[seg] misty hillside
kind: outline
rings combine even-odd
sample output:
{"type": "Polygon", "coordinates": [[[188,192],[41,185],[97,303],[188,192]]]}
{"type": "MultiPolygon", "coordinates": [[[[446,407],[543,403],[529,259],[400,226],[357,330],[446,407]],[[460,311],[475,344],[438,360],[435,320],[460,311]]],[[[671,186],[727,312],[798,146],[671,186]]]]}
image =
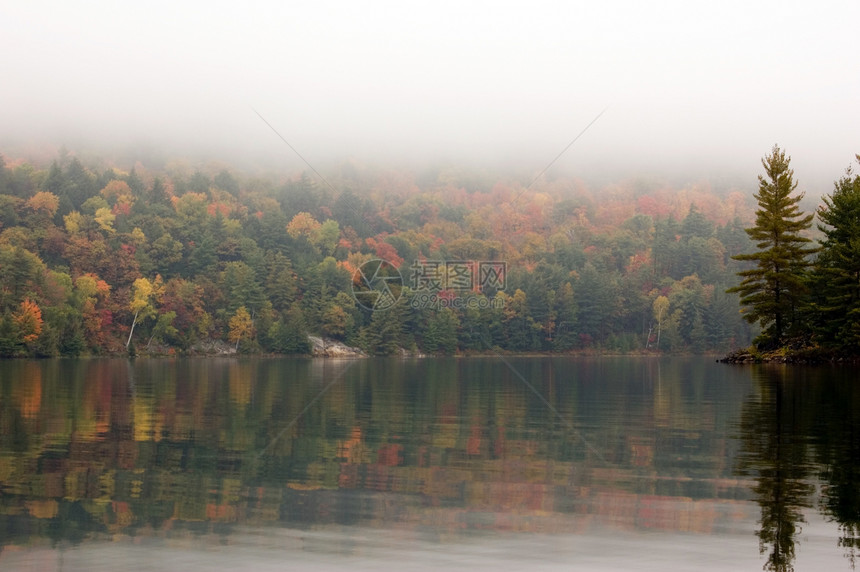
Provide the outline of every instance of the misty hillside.
{"type": "Polygon", "coordinates": [[[460,170],[382,171],[348,161],[321,177],[310,172],[289,178],[236,171],[225,165],[193,167],[182,160],[168,161],[163,169],[150,169],[140,163],[126,171],[97,160],[93,166],[66,152],[47,164],[33,164],[7,156],[0,171],[0,275],[3,287],[1,343],[3,355],[75,355],[127,351],[188,352],[219,339],[242,352],[305,353],[308,332],[384,355],[404,349],[446,354],[499,348],[511,351],[722,351],[749,343],[752,331],[740,318],[737,298],[723,292],[735,283],[739,264],[729,257],[752,248],[743,229],[753,216],[750,200],[738,191],[714,192],[705,184],[676,188],[651,180],[630,180],[595,189],[574,178],[531,181],[493,178],[485,173],[460,170]],[[371,260],[386,260],[397,277],[396,304],[375,307],[362,292],[361,268],[371,260]],[[495,272],[489,285],[480,268],[495,272]]]}

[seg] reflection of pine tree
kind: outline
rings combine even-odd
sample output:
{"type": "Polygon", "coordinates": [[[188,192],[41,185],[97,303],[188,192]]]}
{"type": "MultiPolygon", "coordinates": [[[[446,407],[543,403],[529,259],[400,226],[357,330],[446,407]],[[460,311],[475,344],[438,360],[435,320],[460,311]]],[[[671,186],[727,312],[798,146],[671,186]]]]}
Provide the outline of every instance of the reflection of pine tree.
{"type": "Polygon", "coordinates": [[[770,550],[764,570],[792,571],[795,554],[795,540],[801,529],[799,523],[805,522],[801,509],[810,507],[809,496],[815,488],[807,482],[806,447],[803,437],[804,419],[798,414],[803,408],[797,403],[799,396],[786,381],[782,370],[759,369],[760,399],[747,402],[743,408],[741,424],[742,452],[740,459],[739,473],[755,475],[754,497],[761,507],[760,529],[757,533],[761,554],[770,550]]]}
{"type": "Polygon", "coordinates": [[[856,413],[860,404],[860,390],[855,383],[846,383],[837,389],[826,400],[827,410],[821,410],[819,432],[816,436],[816,459],[822,466],[821,478],[824,483],[822,491],[821,510],[838,523],[841,535],[837,544],[844,548],[846,556],[854,567],[860,544],[860,464],[860,417],[856,413]]]}

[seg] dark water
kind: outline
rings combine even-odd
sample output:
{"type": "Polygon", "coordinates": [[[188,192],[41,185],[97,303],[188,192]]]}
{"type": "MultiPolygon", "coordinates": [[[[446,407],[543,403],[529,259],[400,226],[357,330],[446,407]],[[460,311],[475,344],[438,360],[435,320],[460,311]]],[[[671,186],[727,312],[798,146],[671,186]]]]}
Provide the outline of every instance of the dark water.
{"type": "Polygon", "coordinates": [[[0,361],[0,570],[382,570],[572,570],[850,570],[860,535],[860,379],[853,369],[725,366],[704,359],[582,358],[367,360],[224,359],[0,361]]]}

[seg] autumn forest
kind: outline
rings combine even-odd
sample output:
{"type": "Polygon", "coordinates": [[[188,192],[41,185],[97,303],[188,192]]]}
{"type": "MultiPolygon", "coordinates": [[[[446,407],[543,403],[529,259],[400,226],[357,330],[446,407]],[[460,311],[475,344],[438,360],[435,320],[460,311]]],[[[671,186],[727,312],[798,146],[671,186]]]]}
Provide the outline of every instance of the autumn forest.
{"type": "MultiPolygon", "coordinates": [[[[414,352],[441,354],[489,352],[723,352],[748,344],[761,330],[743,319],[738,294],[725,292],[739,283],[737,273],[752,268],[752,261],[732,258],[756,250],[746,230],[755,218],[755,203],[749,190],[715,189],[704,183],[676,186],[646,178],[593,187],[573,177],[512,178],[443,167],[418,172],[388,171],[347,162],[326,171],[325,179],[311,172],[291,176],[243,172],[222,164],[193,164],[177,159],[156,168],[140,162],[124,167],[63,152],[44,164],[0,156],[0,349],[2,356],[211,353],[216,352],[310,354],[309,334],[355,346],[374,356],[414,352]],[[496,287],[436,288],[436,305],[416,305],[410,276],[429,261],[494,262],[504,268],[496,287]],[[396,304],[372,311],[355,299],[355,280],[362,265],[379,258],[398,268],[405,281],[396,304]],[[459,298],[462,304],[437,304],[459,298]]],[[[825,231],[812,226],[804,235],[819,240],[825,231]]],[[[807,199],[800,207],[812,213],[819,205],[807,199]]]]}

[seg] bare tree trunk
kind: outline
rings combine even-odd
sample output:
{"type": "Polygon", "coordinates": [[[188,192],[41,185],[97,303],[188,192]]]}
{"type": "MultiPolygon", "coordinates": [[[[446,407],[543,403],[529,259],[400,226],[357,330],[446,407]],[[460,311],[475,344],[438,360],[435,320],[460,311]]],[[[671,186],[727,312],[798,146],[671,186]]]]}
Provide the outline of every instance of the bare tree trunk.
{"type": "Polygon", "coordinates": [[[139,314],[139,311],[135,313],[135,315],[133,321],[128,339],[126,345],[127,350],[129,346],[131,341],[137,318],[139,314]]]}

